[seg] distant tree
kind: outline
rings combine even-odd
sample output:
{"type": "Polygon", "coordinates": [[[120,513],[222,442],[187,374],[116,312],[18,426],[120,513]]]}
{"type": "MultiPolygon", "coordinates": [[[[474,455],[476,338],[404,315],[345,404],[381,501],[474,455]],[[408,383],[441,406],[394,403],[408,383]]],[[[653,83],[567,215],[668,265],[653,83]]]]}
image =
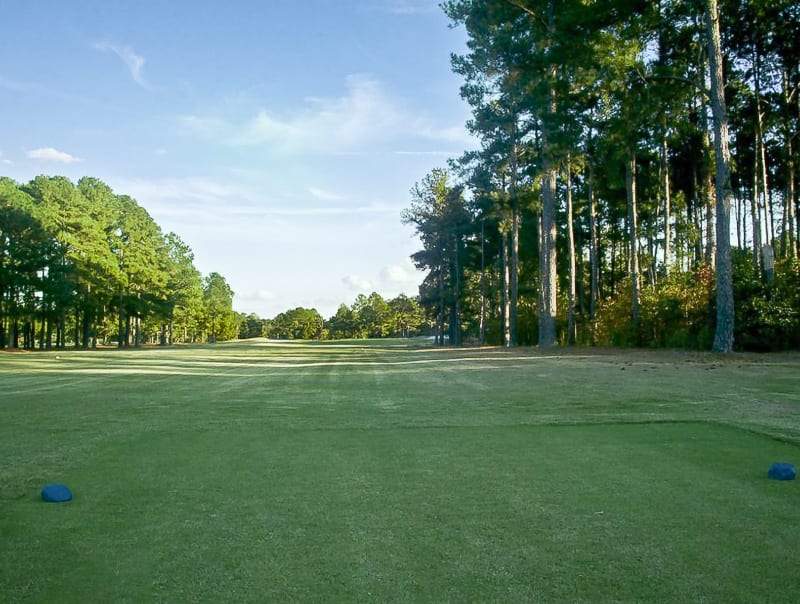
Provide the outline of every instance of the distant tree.
{"type": "Polygon", "coordinates": [[[35,201],[43,225],[60,247],[65,261],[60,272],[62,278],[70,280],[74,294],[70,310],[74,312],[74,344],[86,347],[96,344],[97,329],[108,301],[109,292],[118,270],[118,264],[109,244],[105,222],[108,212],[102,206],[104,202],[102,186],[97,180],[93,187],[84,186],[84,190],[98,191],[98,196],[85,197],[81,190],[65,177],[38,176],[23,188],[35,201]]]}
{"type": "Polygon", "coordinates": [[[374,292],[368,297],[360,295],[354,304],[352,309],[357,329],[360,333],[361,337],[378,338],[389,335],[391,319],[390,314],[391,310],[388,304],[378,293],[374,292]]]}
{"type": "Polygon", "coordinates": [[[301,307],[280,313],[269,322],[268,337],[274,339],[303,339],[307,340],[320,339],[325,335],[324,321],[316,309],[309,309],[301,307]]]}
{"type": "Polygon", "coordinates": [[[13,181],[6,178],[0,178],[0,348],[19,347],[21,336],[25,347],[33,348],[32,333],[36,319],[40,320],[41,329],[51,330],[53,316],[51,310],[56,302],[54,296],[58,288],[56,280],[59,271],[53,270],[60,259],[60,247],[50,236],[37,216],[34,200],[13,181]]]}
{"type": "MultiPolygon", "coordinates": [[[[117,338],[120,346],[146,342],[167,344],[173,341],[177,330],[183,330],[182,341],[195,340],[203,322],[203,282],[193,263],[194,258],[190,248],[175,234],[165,236],[147,211],[129,196],[114,194],[110,187],[97,178],[83,177],[75,185],[65,177],[39,176],[22,186],[7,178],[0,178],[0,347],[64,347],[69,342],[86,347],[117,338]]],[[[222,316],[226,337],[235,337],[236,325],[232,314],[222,316]]]]}
{"type": "Polygon", "coordinates": [[[194,265],[194,255],[190,247],[175,233],[168,233],[166,237],[167,255],[167,270],[168,278],[164,311],[164,317],[167,323],[166,327],[167,337],[163,338],[164,330],[162,326],[162,343],[171,343],[178,339],[184,342],[193,338],[196,333],[203,306],[203,283],[201,275],[194,265]]]}
{"type": "Polygon", "coordinates": [[[329,319],[326,323],[329,335],[333,339],[343,339],[355,337],[357,327],[354,312],[350,307],[343,303],[339,305],[335,315],[329,319]]]}
{"type": "Polygon", "coordinates": [[[237,331],[236,318],[232,306],[234,294],[224,278],[219,273],[211,272],[206,278],[204,282],[203,301],[206,329],[209,335],[208,340],[213,343],[222,340],[228,340],[236,337],[237,331]]]}
{"type": "Polygon", "coordinates": [[[389,311],[389,333],[394,336],[399,337],[409,337],[418,333],[424,323],[424,315],[417,300],[411,298],[404,294],[401,294],[396,297],[388,301],[389,311]]]}
{"type": "Polygon", "coordinates": [[[462,186],[451,186],[448,181],[449,175],[445,169],[434,169],[411,189],[411,206],[403,212],[403,223],[414,225],[424,248],[411,256],[417,267],[429,271],[420,289],[420,302],[435,317],[438,343],[443,345],[446,325],[451,346],[460,344],[462,332],[462,310],[464,279],[464,268],[467,250],[466,237],[471,228],[472,219],[464,199],[462,186]]]}
{"type": "Polygon", "coordinates": [[[246,314],[237,313],[237,319],[239,324],[238,339],[248,339],[262,336],[264,325],[264,320],[254,313],[246,314]]]}

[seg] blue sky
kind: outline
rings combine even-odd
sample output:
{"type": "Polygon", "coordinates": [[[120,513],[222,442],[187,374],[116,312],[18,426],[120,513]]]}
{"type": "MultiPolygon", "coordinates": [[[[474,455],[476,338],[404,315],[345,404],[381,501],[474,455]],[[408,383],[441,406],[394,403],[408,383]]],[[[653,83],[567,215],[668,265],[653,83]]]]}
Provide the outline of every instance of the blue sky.
{"type": "Polygon", "coordinates": [[[327,319],[341,302],[350,304],[358,294],[377,291],[388,298],[402,292],[415,295],[423,274],[416,272],[407,257],[420,247],[411,228],[401,224],[401,211],[410,204],[409,189],[429,171],[475,145],[463,127],[470,111],[458,94],[460,79],[450,72],[450,53],[463,51],[465,32],[451,29],[436,0],[266,0],[249,2],[4,0],[0,52],[0,174],[25,183],[38,174],[99,177],[119,193],[134,196],[164,230],[177,232],[193,249],[199,271],[222,273],[236,293],[234,309],[267,317],[297,306],[316,307],[327,319]]]}

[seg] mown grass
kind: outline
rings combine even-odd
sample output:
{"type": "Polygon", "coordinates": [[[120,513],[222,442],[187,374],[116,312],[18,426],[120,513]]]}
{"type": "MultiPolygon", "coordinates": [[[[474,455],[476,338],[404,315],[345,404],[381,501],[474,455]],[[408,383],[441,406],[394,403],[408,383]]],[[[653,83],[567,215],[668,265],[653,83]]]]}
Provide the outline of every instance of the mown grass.
{"type": "Polygon", "coordinates": [[[780,483],[766,479],[768,464],[781,459],[800,465],[800,357],[793,355],[719,357],[692,353],[627,351],[441,350],[398,343],[280,344],[259,342],[196,348],[0,354],[0,601],[502,602],[795,602],[800,591],[796,547],[800,540],[800,482],[780,483]],[[38,489],[52,480],[70,484],[76,499],[63,505],[41,503],[38,489]]]}

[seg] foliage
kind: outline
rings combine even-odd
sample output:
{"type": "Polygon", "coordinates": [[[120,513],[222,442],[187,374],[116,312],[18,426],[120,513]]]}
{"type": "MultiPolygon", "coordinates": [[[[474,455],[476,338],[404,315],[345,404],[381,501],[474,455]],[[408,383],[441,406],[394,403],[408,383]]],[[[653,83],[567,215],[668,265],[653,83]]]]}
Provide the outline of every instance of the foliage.
{"type": "Polygon", "coordinates": [[[674,272],[656,287],[647,287],[642,291],[639,331],[633,331],[633,325],[630,319],[630,301],[631,289],[625,280],[621,285],[619,295],[602,303],[594,327],[593,337],[596,344],[603,345],[660,347],[700,349],[709,349],[713,335],[711,309],[714,282],[712,270],[707,266],[700,266],[693,272],[674,272]]]}
{"type": "Polygon", "coordinates": [[[240,337],[253,337],[260,335],[275,339],[336,339],[399,337],[410,337],[420,334],[424,324],[424,319],[418,301],[402,294],[387,301],[375,291],[368,296],[360,294],[351,306],[341,303],[335,315],[324,322],[316,309],[297,308],[283,312],[269,320],[261,320],[255,315],[241,318],[240,337]],[[255,326],[259,320],[263,326],[261,333],[256,334],[255,326]]]}
{"type": "Polygon", "coordinates": [[[480,144],[450,163],[458,180],[448,183],[445,172],[435,169],[413,189],[404,220],[416,226],[424,247],[411,258],[429,272],[419,289],[421,303],[441,334],[448,324],[482,343],[511,345],[529,343],[533,334],[542,346],[557,342],[632,346],[708,348],[770,350],[797,346],[798,316],[793,291],[800,288],[791,267],[799,256],[798,147],[800,65],[800,13],[793,2],[727,1],[597,2],[538,0],[449,0],[441,6],[454,25],[466,28],[466,53],[452,56],[453,71],[464,78],[460,94],[473,110],[467,127],[480,144]],[[466,199],[464,218],[450,225],[429,208],[443,207],[445,185],[466,199]],[[762,246],[769,245],[778,261],[773,282],[765,282],[762,246]],[[731,268],[728,242],[735,236],[736,257],[750,258],[751,272],[731,268]],[[446,250],[441,243],[454,234],[461,238],[458,255],[446,250]],[[724,63],[724,82],[709,70],[724,63]],[[729,163],[725,149],[729,137],[734,156],[729,163]],[[713,25],[721,29],[722,50],[718,46],[713,25]],[[458,266],[457,279],[449,278],[448,267],[458,266]],[[728,163],[735,197],[729,195],[728,163]],[[728,204],[735,219],[728,229],[728,204]]]}
{"type": "Polygon", "coordinates": [[[436,326],[436,336],[439,343],[444,343],[446,332],[449,344],[456,345],[461,344],[462,332],[462,306],[464,291],[464,266],[467,253],[467,237],[472,227],[472,218],[466,205],[462,186],[452,186],[448,183],[450,176],[447,170],[434,169],[411,189],[412,201],[410,207],[404,211],[402,219],[404,223],[413,225],[423,245],[423,249],[411,256],[417,268],[429,271],[420,289],[420,303],[436,326]]]}
{"type": "Polygon", "coordinates": [[[274,339],[293,339],[312,340],[321,339],[324,335],[324,322],[317,310],[298,307],[279,314],[269,322],[266,332],[267,337],[274,339]]]}
{"type": "Polygon", "coordinates": [[[734,259],[734,282],[736,301],[736,332],[735,341],[741,349],[765,351],[774,351],[800,348],[800,259],[789,259],[776,263],[774,277],[770,282],[755,272],[752,263],[746,254],[737,254],[734,259]]]}
{"type": "Polygon", "coordinates": [[[238,335],[238,339],[247,339],[265,336],[266,334],[267,322],[254,313],[246,314],[236,313],[239,326],[238,335]]]}
{"type": "Polygon", "coordinates": [[[229,340],[235,338],[239,332],[235,313],[232,308],[234,293],[220,273],[212,272],[205,278],[203,291],[204,311],[204,324],[205,330],[208,334],[208,341],[213,342],[220,340],[229,340]]]}
{"type": "Polygon", "coordinates": [[[175,233],[164,234],[146,210],[129,196],[116,194],[101,180],[84,176],[76,185],[64,177],[39,176],[22,186],[7,178],[0,178],[0,348],[66,347],[67,343],[87,347],[103,342],[125,346],[151,342],[165,343],[201,340],[203,331],[211,331],[214,338],[227,339],[236,336],[236,323],[230,309],[233,293],[224,289],[221,299],[214,284],[204,293],[200,274],[194,266],[192,250],[175,233]]]}
{"type": "MultiPolygon", "coordinates": [[[[643,293],[641,312],[641,332],[632,333],[629,318],[630,307],[629,288],[622,282],[620,294],[603,302],[593,325],[592,337],[595,344],[610,346],[637,346],[700,349],[708,349],[713,338],[714,308],[713,302],[714,286],[713,272],[706,266],[700,266],[693,273],[675,272],[661,282],[659,286],[646,288],[643,293]]],[[[769,282],[755,271],[749,253],[740,251],[734,255],[734,295],[736,314],[735,346],[740,350],[775,351],[800,348],[800,287],[800,261],[791,258],[777,263],[774,279],[769,282]]]]}

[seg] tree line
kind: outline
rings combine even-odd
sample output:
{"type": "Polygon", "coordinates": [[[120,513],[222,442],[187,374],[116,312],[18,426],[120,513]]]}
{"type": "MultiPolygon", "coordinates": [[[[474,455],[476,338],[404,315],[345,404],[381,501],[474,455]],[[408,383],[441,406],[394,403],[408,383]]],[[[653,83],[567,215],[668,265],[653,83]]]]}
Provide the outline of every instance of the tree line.
{"type": "Polygon", "coordinates": [[[800,119],[800,5],[789,0],[661,0],[657,2],[621,0],[448,0],[441,6],[454,25],[467,29],[467,52],[452,56],[453,71],[463,77],[461,95],[473,109],[467,126],[481,145],[426,175],[413,189],[403,220],[417,229],[423,247],[412,259],[428,273],[420,288],[420,301],[440,338],[457,344],[465,337],[494,344],[580,344],[695,347],[727,352],[737,348],[774,349],[800,346],[800,265],[798,261],[797,136],[800,119]]]}
{"type": "Polygon", "coordinates": [[[428,334],[431,328],[418,301],[403,294],[387,300],[374,291],[368,296],[360,293],[351,305],[340,304],[335,314],[326,321],[317,310],[300,307],[283,312],[271,319],[262,319],[255,313],[239,315],[239,338],[265,337],[273,339],[321,339],[330,340],[392,337],[410,337],[428,334]]]}
{"type": "Polygon", "coordinates": [[[99,343],[130,347],[146,343],[200,342],[235,338],[238,326],[232,307],[233,293],[222,275],[215,272],[203,277],[194,265],[194,256],[189,246],[173,233],[164,234],[146,210],[129,196],[116,194],[98,178],[82,177],[76,184],[64,177],[38,176],[25,185],[4,177],[0,179],[0,348],[33,348],[93,347],[99,343]]]}

